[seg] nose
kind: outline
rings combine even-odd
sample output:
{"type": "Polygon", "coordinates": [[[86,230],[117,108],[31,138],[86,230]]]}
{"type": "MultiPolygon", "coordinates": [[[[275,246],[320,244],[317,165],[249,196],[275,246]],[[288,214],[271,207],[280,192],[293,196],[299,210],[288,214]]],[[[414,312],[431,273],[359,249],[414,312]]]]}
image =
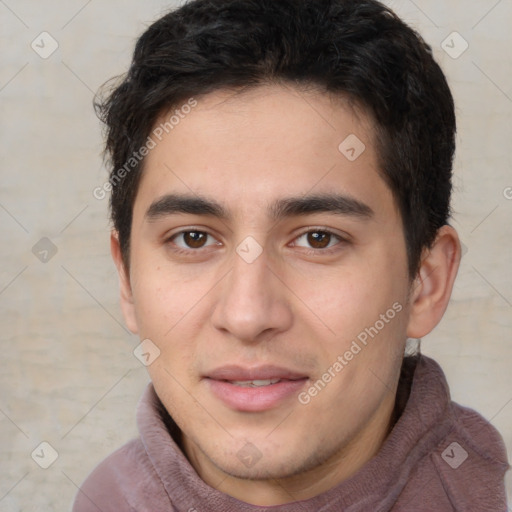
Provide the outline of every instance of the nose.
{"type": "Polygon", "coordinates": [[[232,269],[223,281],[218,290],[218,299],[213,310],[212,321],[215,327],[246,343],[252,343],[267,339],[280,332],[287,330],[291,326],[293,319],[292,311],[287,296],[287,289],[283,282],[271,268],[265,250],[256,260],[249,263],[237,254],[234,254],[234,260],[232,269]]]}

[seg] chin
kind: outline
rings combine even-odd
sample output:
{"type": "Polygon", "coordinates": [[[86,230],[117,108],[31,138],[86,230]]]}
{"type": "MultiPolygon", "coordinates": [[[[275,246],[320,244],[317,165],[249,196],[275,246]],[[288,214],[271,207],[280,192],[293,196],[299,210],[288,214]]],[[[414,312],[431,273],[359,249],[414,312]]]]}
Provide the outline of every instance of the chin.
{"type": "Polygon", "coordinates": [[[312,453],[308,455],[302,442],[301,449],[296,449],[297,444],[285,446],[281,445],[277,446],[264,440],[260,442],[237,441],[236,445],[242,447],[236,450],[226,450],[222,453],[208,453],[208,449],[203,451],[215,466],[223,472],[233,477],[248,480],[262,480],[285,479],[307,471],[316,467],[328,458],[328,454],[312,448],[312,453]]]}
{"type": "Polygon", "coordinates": [[[235,478],[246,480],[266,480],[285,479],[303,471],[298,465],[299,461],[283,463],[283,461],[269,460],[264,456],[256,463],[251,467],[246,467],[238,461],[234,453],[230,458],[237,461],[233,463],[227,463],[225,457],[217,461],[213,460],[214,464],[223,472],[235,478]]]}

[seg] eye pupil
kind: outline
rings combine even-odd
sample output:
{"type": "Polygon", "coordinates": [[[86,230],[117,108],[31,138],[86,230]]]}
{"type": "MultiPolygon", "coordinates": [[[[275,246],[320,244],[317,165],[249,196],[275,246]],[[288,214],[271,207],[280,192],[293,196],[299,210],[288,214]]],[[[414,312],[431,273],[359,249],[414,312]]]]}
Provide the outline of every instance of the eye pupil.
{"type": "Polygon", "coordinates": [[[309,232],[307,238],[308,238],[308,242],[312,247],[317,248],[324,248],[328,246],[330,242],[330,234],[323,232],[309,232]]]}
{"type": "Polygon", "coordinates": [[[199,248],[203,246],[206,240],[206,234],[198,231],[190,231],[183,234],[183,238],[185,242],[189,247],[194,248],[199,248]]]}

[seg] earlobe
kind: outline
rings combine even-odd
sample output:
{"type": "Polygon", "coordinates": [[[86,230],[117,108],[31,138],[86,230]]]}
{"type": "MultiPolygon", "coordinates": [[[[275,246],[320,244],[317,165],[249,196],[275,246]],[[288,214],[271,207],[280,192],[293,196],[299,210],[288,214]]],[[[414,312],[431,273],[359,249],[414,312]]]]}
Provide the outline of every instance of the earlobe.
{"type": "Polygon", "coordinates": [[[407,331],[407,336],[411,338],[421,338],[427,334],[439,323],[447,308],[459,266],[461,253],[460,244],[457,233],[451,226],[445,225],[439,231],[432,247],[424,252],[418,274],[411,286],[410,299],[410,313],[407,331]]]}
{"type": "Polygon", "coordinates": [[[111,233],[111,253],[118,272],[120,283],[120,302],[123,315],[126,325],[132,333],[137,334],[138,329],[135,312],[135,308],[131,284],[130,281],[130,277],[123,260],[118,234],[114,229],[111,233]]]}

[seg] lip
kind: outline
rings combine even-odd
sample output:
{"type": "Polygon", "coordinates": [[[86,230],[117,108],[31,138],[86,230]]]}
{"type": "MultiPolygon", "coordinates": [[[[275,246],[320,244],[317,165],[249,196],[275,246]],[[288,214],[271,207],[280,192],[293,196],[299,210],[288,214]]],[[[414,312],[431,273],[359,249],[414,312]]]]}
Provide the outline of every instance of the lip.
{"type": "Polygon", "coordinates": [[[229,408],[239,411],[248,412],[261,412],[275,408],[291,397],[297,396],[308,380],[308,376],[296,371],[276,366],[269,365],[247,368],[235,365],[227,365],[208,372],[203,378],[212,393],[229,408]],[[281,379],[281,381],[267,386],[253,387],[243,387],[235,385],[232,381],[270,380],[273,379],[281,379]]]}
{"type": "Polygon", "coordinates": [[[225,365],[206,373],[204,377],[216,380],[239,381],[276,379],[297,380],[307,378],[308,375],[279,366],[267,365],[251,367],[244,367],[237,365],[225,365]]]}

